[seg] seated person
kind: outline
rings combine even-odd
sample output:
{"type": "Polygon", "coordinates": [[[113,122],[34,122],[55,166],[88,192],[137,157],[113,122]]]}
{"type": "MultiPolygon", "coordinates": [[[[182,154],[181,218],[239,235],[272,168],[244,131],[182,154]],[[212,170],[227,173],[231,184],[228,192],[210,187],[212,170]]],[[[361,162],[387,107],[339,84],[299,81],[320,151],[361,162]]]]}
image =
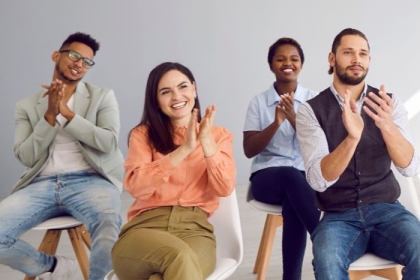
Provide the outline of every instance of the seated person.
{"type": "Polygon", "coordinates": [[[314,192],[306,181],[305,176],[304,166],[296,136],[295,121],[297,110],[302,103],[316,95],[314,91],[305,88],[296,81],[304,63],[304,55],[300,44],[291,38],[280,38],[269,48],[268,59],[269,68],[274,74],[277,80],[267,90],[253,98],[249,104],[243,133],[244,137],[243,144],[245,155],[249,158],[253,157],[250,180],[252,193],[255,199],[265,203],[282,205],[282,215],[284,220],[282,246],[283,264],[283,280],[300,280],[303,260],[306,246],[307,232],[312,233],[319,220],[320,212],[314,207],[314,192]]]}
{"type": "Polygon", "coordinates": [[[348,272],[349,265],[367,252],[403,265],[403,280],[420,280],[420,223],[418,218],[404,208],[398,201],[401,192],[400,187],[391,169],[391,162],[403,176],[413,176],[419,173],[420,161],[412,143],[406,110],[395,94],[387,93],[383,84],[379,89],[369,86],[365,80],[370,65],[370,47],[366,36],[357,29],[348,28],[343,30],[335,37],[329,57],[330,73],[334,75],[332,84],[317,96],[301,106],[297,116],[297,133],[306,167],[308,180],[312,188],[316,190],[316,205],[325,213],[312,235],[315,276],[317,280],[326,280],[349,279],[348,272]]]}
{"type": "Polygon", "coordinates": [[[25,232],[40,223],[57,216],[71,215],[86,225],[92,240],[89,273],[89,280],[102,280],[111,268],[111,249],[118,236],[121,224],[120,211],[120,192],[122,188],[123,172],[123,157],[118,147],[118,137],[120,126],[118,105],[113,90],[99,87],[80,81],[94,64],[93,59],[100,44],[89,35],[77,32],[69,36],[52,56],[54,64],[53,81],[41,91],[17,103],[15,114],[16,128],[14,150],[16,156],[22,164],[28,168],[15,186],[12,194],[0,203],[0,263],[18,270],[31,277],[36,276],[43,280],[68,280],[79,268],[75,260],[60,256],[53,256],[40,252],[19,238],[25,232]]]}
{"type": "Polygon", "coordinates": [[[200,109],[195,80],[189,69],[178,63],[165,62],[152,69],[147,82],[143,114],[140,124],[133,128],[129,137],[129,149],[125,164],[126,174],[124,187],[135,199],[128,212],[128,223],[124,225],[112,252],[112,259],[116,275],[122,280],[144,279],[187,280],[197,280],[204,279],[214,271],[216,260],[216,242],[212,226],[207,219],[218,207],[220,197],[228,196],[234,189],[236,181],[236,169],[232,153],[233,145],[233,135],[222,127],[213,126],[216,109],[214,105],[206,108],[203,119],[200,115],[200,109]]]}

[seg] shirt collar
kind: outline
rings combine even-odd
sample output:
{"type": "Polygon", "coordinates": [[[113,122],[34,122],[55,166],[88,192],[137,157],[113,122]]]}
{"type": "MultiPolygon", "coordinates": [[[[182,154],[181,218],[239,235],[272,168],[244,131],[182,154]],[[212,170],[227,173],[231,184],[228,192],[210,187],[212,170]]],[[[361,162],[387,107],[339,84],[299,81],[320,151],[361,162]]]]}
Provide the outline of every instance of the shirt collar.
{"type": "MultiPolygon", "coordinates": [[[[280,99],[281,99],[276,90],[274,86],[275,83],[274,82],[268,90],[267,102],[267,106],[277,105],[280,101],[280,99]]],[[[305,102],[304,93],[304,89],[298,82],[296,90],[294,94],[294,99],[300,102],[301,103],[305,102]]]]}
{"type": "MultiPolygon", "coordinates": [[[[344,99],[340,96],[332,83],[330,87],[330,89],[336,98],[337,100],[340,104],[344,103],[344,99]]],[[[365,82],[362,94],[361,93],[359,100],[357,101],[363,101],[365,96],[366,96],[367,88],[367,83],[365,82]]]]}

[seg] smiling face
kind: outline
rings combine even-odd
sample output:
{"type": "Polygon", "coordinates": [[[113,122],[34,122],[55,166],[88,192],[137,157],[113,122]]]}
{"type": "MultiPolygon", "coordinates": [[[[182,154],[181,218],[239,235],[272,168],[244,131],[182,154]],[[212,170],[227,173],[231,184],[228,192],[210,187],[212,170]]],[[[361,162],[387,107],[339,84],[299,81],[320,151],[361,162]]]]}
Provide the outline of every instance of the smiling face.
{"type": "MultiPolygon", "coordinates": [[[[69,57],[69,52],[63,52],[55,51],[52,57],[54,62],[56,63],[55,68],[54,78],[59,79],[66,83],[73,84],[78,82],[84,77],[88,70],[89,69],[82,65],[83,59],[81,59],[78,61],[72,61],[69,57]]],[[[71,50],[78,53],[83,57],[88,58],[93,60],[94,54],[92,49],[88,46],[82,43],[74,42],[66,46],[61,49],[66,50],[71,50]]]]}
{"type": "Polygon", "coordinates": [[[186,75],[177,70],[170,70],[162,76],[158,84],[157,99],[160,110],[167,116],[168,116],[172,123],[177,126],[183,126],[187,125],[190,119],[192,111],[195,105],[196,91],[195,83],[190,81],[186,75]]]}
{"type": "Polygon", "coordinates": [[[298,50],[295,46],[289,44],[285,44],[278,47],[272,60],[270,66],[271,71],[275,74],[277,81],[284,82],[295,82],[297,79],[300,72],[302,68],[302,62],[298,50]]]}
{"type": "Polygon", "coordinates": [[[360,36],[354,35],[346,35],[341,38],[340,44],[337,49],[335,54],[330,52],[329,59],[330,66],[332,66],[334,71],[334,79],[336,79],[343,84],[352,85],[357,85],[363,82],[368,72],[370,59],[368,42],[360,36]]]}

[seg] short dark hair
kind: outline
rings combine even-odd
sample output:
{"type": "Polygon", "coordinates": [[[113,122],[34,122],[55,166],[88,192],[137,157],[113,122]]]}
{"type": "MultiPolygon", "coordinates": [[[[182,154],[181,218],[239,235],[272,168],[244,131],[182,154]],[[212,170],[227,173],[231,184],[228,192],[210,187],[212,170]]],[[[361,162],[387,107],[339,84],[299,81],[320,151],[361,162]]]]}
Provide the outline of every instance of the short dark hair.
{"type": "MultiPolygon", "coordinates": [[[[132,131],[139,126],[144,125],[148,126],[149,144],[162,154],[168,154],[177,148],[174,142],[173,135],[173,127],[169,117],[165,115],[159,107],[157,96],[159,83],[164,74],[172,70],[176,70],[187,76],[187,77],[191,83],[195,82],[195,79],[192,73],[188,68],[181,64],[176,62],[164,62],[153,69],[150,73],[147,81],[145,93],[145,98],[142,118],[139,124],[131,130],[128,139],[130,136],[132,131]]],[[[194,107],[198,109],[198,121],[201,121],[201,117],[199,100],[197,94],[194,107]]]]}
{"type": "MultiPolygon", "coordinates": [[[[343,30],[334,38],[334,39],[331,50],[331,52],[335,55],[337,50],[340,45],[342,37],[346,36],[347,35],[352,35],[359,36],[366,40],[369,50],[370,48],[369,43],[367,38],[364,33],[356,29],[351,28],[347,28],[343,30]]],[[[334,71],[333,67],[331,65],[328,71],[328,74],[332,74],[334,71]]]]}
{"type": "Polygon", "coordinates": [[[278,39],[275,43],[270,46],[267,58],[269,65],[271,66],[274,56],[277,50],[280,46],[287,45],[291,45],[297,48],[299,55],[301,59],[302,65],[303,65],[305,59],[303,51],[299,43],[295,40],[291,38],[285,37],[281,37],[283,38],[278,39]]]}
{"type": "Polygon", "coordinates": [[[76,33],[69,35],[65,41],[62,44],[60,48],[61,49],[65,46],[69,45],[74,42],[77,42],[82,43],[90,47],[95,55],[98,50],[99,50],[100,46],[99,42],[98,42],[88,34],[79,32],[76,32],[76,33]]]}

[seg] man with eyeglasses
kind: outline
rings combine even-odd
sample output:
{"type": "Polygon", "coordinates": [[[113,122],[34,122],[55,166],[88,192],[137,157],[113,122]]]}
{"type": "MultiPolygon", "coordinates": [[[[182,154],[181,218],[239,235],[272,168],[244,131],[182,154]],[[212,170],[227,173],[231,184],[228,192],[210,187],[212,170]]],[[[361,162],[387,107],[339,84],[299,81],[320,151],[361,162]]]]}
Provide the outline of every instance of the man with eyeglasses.
{"type": "Polygon", "coordinates": [[[41,85],[44,89],[32,96],[17,103],[15,113],[15,122],[16,128],[14,150],[16,156],[27,169],[13,189],[12,194],[0,203],[0,263],[21,271],[29,276],[37,276],[44,280],[70,280],[79,267],[73,259],[60,256],[51,256],[37,250],[25,242],[19,239],[22,234],[34,226],[50,218],[65,215],[71,215],[85,224],[92,238],[92,247],[90,257],[89,280],[101,280],[112,267],[110,255],[112,246],[118,237],[121,224],[120,211],[120,193],[122,188],[123,170],[123,157],[118,147],[118,137],[120,125],[118,104],[112,90],[95,86],[81,81],[84,76],[94,64],[93,58],[99,48],[99,43],[89,35],[78,32],[69,36],[58,50],[51,55],[55,66],[51,85],[41,85]]]}

